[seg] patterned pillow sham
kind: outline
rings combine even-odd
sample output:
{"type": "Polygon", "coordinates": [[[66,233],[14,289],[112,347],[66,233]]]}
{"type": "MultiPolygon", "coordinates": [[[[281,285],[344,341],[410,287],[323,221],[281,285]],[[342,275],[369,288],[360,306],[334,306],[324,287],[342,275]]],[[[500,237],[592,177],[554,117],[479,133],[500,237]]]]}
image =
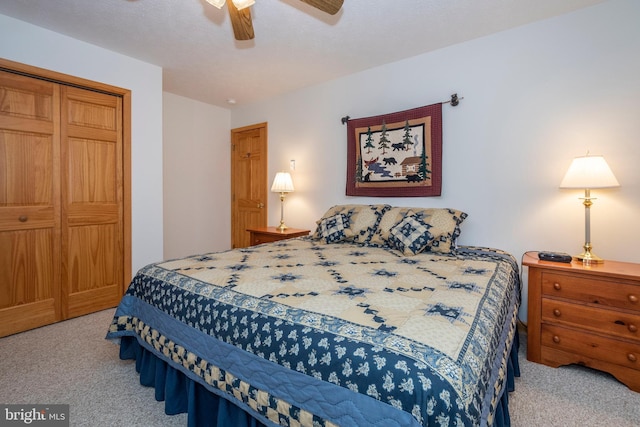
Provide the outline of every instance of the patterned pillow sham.
{"type": "Polygon", "coordinates": [[[415,255],[423,251],[432,240],[432,236],[429,230],[431,226],[423,222],[419,215],[408,215],[390,229],[388,242],[391,246],[399,250],[403,255],[410,256],[415,255]]]}
{"type": "Polygon", "coordinates": [[[429,231],[432,236],[432,240],[427,244],[426,251],[441,253],[449,253],[454,249],[455,243],[461,232],[460,226],[468,215],[461,211],[448,208],[418,208],[392,207],[386,211],[371,239],[371,244],[377,246],[383,246],[388,244],[390,229],[403,220],[405,216],[418,215],[423,222],[431,226],[429,231]]]}
{"type": "Polygon", "coordinates": [[[389,234],[392,227],[403,220],[403,219],[411,209],[407,207],[391,207],[385,211],[379,223],[370,240],[370,244],[373,246],[380,246],[380,247],[388,245],[389,234]]]}
{"type": "Polygon", "coordinates": [[[431,225],[429,230],[434,239],[427,245],[426,251],[441,253],[450,253],[455,247],[455,243],[461,232],[460,226],[468,215],[461,211],[448,208],[433,208],[419,209],[413,208],[412,213],[420,216],[423,221],[431,225]]]}
{"type": "Polygon", "coordinates": [[[321,238],[327,243],[335,243],[346,239],[348,237],[345,233],[346,228],[345,223],[346,218],[341,214],[337,214],[327,218],[323,218],[320,222],[319,227],[321,234],[321,238]]]}
{"type": "Polygon", "coordinates": [[[347,204],[349,205],[338,205],[334,206],[327,211],[317,223],[318,227],[314,233],[312,238],[319,239],[323,238],[320,226],[323,220],[334,216],[338,214],[342,214],[343,218],[345,238],[344,241],[348,241],[356,243],[368,244],[384,213],[390,206],[385,204],[370,205],[347,204]]]}

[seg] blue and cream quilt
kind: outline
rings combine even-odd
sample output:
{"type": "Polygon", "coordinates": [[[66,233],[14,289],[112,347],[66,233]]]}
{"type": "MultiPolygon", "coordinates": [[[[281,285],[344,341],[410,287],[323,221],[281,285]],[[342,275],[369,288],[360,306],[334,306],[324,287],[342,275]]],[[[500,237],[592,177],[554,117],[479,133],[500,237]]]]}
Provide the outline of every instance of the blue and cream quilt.
{"type": "Polygon", "coordinates": [[[494,410],[504,388],[507,362],[515,331],[520,289],[517,263],[510,255],[497,250],[464,246],[449,254],[426,252],[407,257],[391,249],[347,243],[327,244],[307,237],[153,264],[139,270],[117,310],[107,337],[135,336],[142,345],[221,396],[227,398],[267,424],[298,426],[371,425],[458,426],[491,425],[494,410]]]}

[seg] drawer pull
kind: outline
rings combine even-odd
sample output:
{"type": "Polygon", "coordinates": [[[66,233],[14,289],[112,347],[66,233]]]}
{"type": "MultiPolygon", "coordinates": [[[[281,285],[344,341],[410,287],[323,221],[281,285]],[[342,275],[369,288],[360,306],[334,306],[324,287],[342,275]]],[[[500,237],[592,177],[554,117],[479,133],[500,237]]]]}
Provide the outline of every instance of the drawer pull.
{"type": "Polygon", "coordinates": [[[553,339],[553,342],[557,344],[560,343],[560,338],[556,335],[554,335],[552,339],[553,339]]]}
{"type": "Polygon", "coordinates": [[[637,303],[638,301],[638,296],[632,294],[628,296],[628,300],[632,303],[637,303]]]}
{"type": "Polygon", "coordinates": [[[561,289],[561,285],[558,283],[556,281],[553,285],[553,286],[555,290],[559,290],[561,289]]]}
{"type": "Polygon", "coordinates": [[[28,219],[29,218],[25,215],[22,215],[17,219],[21,222],[26,222],[28,219]]]}
{"type": "Polygon", "coordinates": [[[554,316],[559,317],[561,316],[561,311],[558,309],[554,309],[553,312],[554,316]]]}
{"type": "Polygon", "coordinates": [[[637,358],[635,354],[631,353],[630,352],[627,356],[628,360],[632,362],[636,362],[637,360],[637,358]]]}
{"type": "Polygon", "coordinates": [[[638,330],[637,326],[633,324],[629,324],[628,327],[628,329],[629,331],[634,333],[638,331],[638,330]]]}

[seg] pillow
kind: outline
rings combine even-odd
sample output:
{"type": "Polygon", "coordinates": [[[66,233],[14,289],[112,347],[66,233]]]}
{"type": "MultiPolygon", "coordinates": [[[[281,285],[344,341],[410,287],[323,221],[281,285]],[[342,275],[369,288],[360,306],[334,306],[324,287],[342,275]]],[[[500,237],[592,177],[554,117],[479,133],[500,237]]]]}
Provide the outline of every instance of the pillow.
{"type": "Polygon", "coordinates": [[[468,215],[461,211],[448,208],[427,208],[425,209],[413,208],[411,213],[418,215],[422,221],[432,226],[429,230],[433,238],[425,250],[432,252],[443,253],[450,253],[455,247],[456,240],[460,236],[461,232],[460,226],[468,215]]]}
{"type": "Polygon", "coordinates": [[[450,253],[455,247],[455,242],[461,232],[460,226],[467,216],[467,214],[458,210],[446,208],[420,208],[392,207],[386,210],[375,231],[371,239],[370,243],[375,246],[384,246],[390,243],[388,242],[390,230],[406,216],[417,214],[424,223],[432,226],[429,230],[432,236],[432,240],[425,249],[428,251],[442,253],[450,253]]]}
{"type": "Polygon", "coordinates": [[[335,243],[346,239],[347,237],[345,233],[346,228],[345,225],[345,219],[344,215],[340,214],[335,215],[327,218],[323,218],[320,222],[319,227],[322,239],[327,243],[335,243]]]}
{"type": "Polygon", "coordinates": [[[405,207],[391,207],[385,211],[380,221],[369,242],[373,246],[387,246],[388,244],[389,235],[391,228],[400,222],[407,214],[412,209],[405,207]]]}
{"type": "Polygon", "coordinates": [[[390,206],[385,204],[373,205],[360,205],[353,204],[349,205],[338,205],[334,206],[327,211],[317,223],[318,226],[313,236],[317,240],[323,238],[320,226],[322,221],[338,214],[342,214],[345,231],[345,241],[364,244],[368,244],[384,213],[390,206]]]}
{"type": "Polygon", "coordinates": [[[424,250],[432,239],[432,236],[429,230],[431,226],[423,222],[419,215],[408,215],[390,229],[388,242],[391,246],[397,249],[404,255],[409,256],[417,254],[424,250]]]}

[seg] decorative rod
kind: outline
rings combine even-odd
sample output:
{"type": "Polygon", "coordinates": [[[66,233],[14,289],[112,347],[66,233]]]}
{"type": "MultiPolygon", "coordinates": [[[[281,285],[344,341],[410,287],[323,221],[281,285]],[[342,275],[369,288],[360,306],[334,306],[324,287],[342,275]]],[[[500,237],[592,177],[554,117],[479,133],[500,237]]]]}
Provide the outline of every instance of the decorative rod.
{"type": "Polygon", "coordinates": [[[454,106],[454,107],[458,105],[460,100],[464,99],[464,97],[458,97],[457,93],[455,93],[451,95],[451,100],[442,102],[443,104],[448,103],[452,106],[454,106]]]}
{"type": "MultiPolygon", "coordinates": [[[[453,93],[455,94],[452,94],[450,100],[441,102],[443,104],[449,104],[454,107],[458,105],[459,105],[460,100],[464,99],[464,97],[458,97],[457,93],[453,93]]],[[[348,115],[341,118],[341,122],[344,126],[349,121],[350,117],[348,115]]]]}

